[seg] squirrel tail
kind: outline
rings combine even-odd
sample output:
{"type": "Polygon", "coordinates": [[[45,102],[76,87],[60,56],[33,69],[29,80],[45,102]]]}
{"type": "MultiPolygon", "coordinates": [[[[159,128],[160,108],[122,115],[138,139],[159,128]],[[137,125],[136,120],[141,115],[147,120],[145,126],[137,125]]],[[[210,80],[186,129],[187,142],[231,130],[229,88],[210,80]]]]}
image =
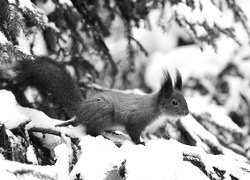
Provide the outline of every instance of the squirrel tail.
{"type": "Polygon", "coordinates": [[[51,93],[53,98],[61,105],[64,107],[69,116],[74,116],[77,112],[82,103],[83,103],[84,99],[78,86],[76,83],[67,71],[65,67],[61,64],[47,57],[37,57],[35,61],[27,60],[23,60],[19,61],[16,67],[17,74],[16,79],[18,84],[34,86],[36,88],[41,92],[46,93],[51,93]]]}

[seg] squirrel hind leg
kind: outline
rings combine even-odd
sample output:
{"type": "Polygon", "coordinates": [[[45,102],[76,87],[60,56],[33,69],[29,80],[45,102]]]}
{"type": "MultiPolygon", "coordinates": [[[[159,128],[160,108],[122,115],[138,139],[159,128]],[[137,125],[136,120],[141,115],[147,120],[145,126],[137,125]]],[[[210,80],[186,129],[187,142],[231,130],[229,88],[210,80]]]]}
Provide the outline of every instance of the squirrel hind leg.
{"type": "Polygon", "coordinates": [[[98,137],[96,136],[101,135],[101,132],[91,129],[87,128],[86,132],[89,136],[90,135],[94,137],[98,137]]]}
{"type": "Polygon", "coordinates": [[[112,126],[112,122],[111,124],[108,120],[107,122],[107,118],[105,115],[103,118],[95,117],[96,118],[91,118],[89,119],[89,123],[86,123],[82,125],[85,127],[86,131],[86,133],[90,135],[95,137],[99,135],[102,135],[104,131],[108,129],[108,128],[112,126]]]}
{"type": "Polygon", "coordinates": [[[126,127],[126,130],[129,135],[131,139],[136,145],[140,144],[145,145],[145,142],[141,141],[141,137],[140,139],[141,133],[142,131],[137,128],[130,127],[126,127]]]}

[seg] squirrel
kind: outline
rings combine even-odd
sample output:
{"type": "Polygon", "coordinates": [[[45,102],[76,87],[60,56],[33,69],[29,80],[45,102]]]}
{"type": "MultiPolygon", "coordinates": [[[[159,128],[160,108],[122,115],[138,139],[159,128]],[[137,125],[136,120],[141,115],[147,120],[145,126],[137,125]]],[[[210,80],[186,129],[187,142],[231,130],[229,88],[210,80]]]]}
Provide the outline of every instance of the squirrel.
{"type": "Polygon", "coordinates": [[[19,61],[16,67],[17,77],[17,82],[21,82],[34,87],[43,92],[50,93],[61,106],[65,108],[66,113],[71,117],[75,117],[75,125],[82,125],[86,128],[86,133],[93,136],[101,135],[104,131],[119,130],[121,129],[126,131],[135,144],[145,144],[139,139],[143,132],[148,131],[150,132],[156,130],[156,128],[164,122],[161,117],[183,117],[189,113],[188,107],[185,99],[181,92],[182,90],[182,80],[180,72],[176,70],[176,81],[174,85],[168,71],[165,71],[160,90],[158,92],[144,95],[132,94],[128,94],[118,91],[111,91],[97,92],[89,97],[85,98],[82,95],[79,86],[66,69],[64,65],[47,57],[37,57],[35,61],[25,60],[19,61]]]}

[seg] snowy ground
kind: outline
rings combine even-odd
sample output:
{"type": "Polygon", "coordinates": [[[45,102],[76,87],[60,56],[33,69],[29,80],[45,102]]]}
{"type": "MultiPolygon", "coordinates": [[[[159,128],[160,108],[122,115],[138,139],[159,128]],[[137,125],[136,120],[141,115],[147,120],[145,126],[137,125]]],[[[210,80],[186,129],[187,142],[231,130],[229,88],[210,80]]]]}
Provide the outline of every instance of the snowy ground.
{"type": "MultiPolygon", "coordinates": [[[[135,145],[128,140],[124,141],[120,149],[111,141],[99,136],[95,138],[81,133],[79,134],[76,129],[68,128],[57,128],[53,126],[61,121],[50,118],[43,113],[34,109],[24,108],[18,105],[12,93],[1,89],[0,94],[0,107],[1,111],[0,116],[1,124],[5,125],[6,129],[6,135],[11,139],[10,146],[11,150],[15,149],[16,144],[20,144],[20,137],[13,134],[10,130],[15,128],[29,120],[24,128],[28,131],[35,127],[40,128],[52,129],[60,133],[62,137],[52,135],[37,133],[33,134],[39,138],[43,145],[51,150],[56,163],[54,165],[44,166],[37,165],[40,159],[34,151],[34,147],[30,143],[22,153],[26,154],[26,160],[34,165],[23,164],[7,160],[4,153],[5,149],[1,149],[3,154],[1,157],[0,170],[4,179],[40,178],[59,179],[75,179],[79,177],[86,179],[106,179],[104,178],[118,179],[123,177],[127,179],[176,179],[180,180],[185,179],[210,179],[202,172],[206,172],[210,176],[218,179],[222,177],[229,178],[234,177],[240,179],[247,179],[249,176],[250,168],[247,157],[238,154],[224,144],[222,145],[215,136],[202,126],[193,116],[189,115],[181,119],[180,123],[185,129],[197,142],[198,147],[188,146],[180,143],[173,139],[167,140],[155,138],[152,140],[146,140],[146,146],[140,145],[135,145]],[[223,155],[216,155],[208,154],[203,150],[210,151],[208,146],[220,148],[223,155]],[[75,151],[69,137],[78,137],[80,140],[78,151],[75,151]],[[73,156],[78,156],[77,164],[72,162],[73,156]],[[67,171],[71,165],[72,171],[67,171]]],[[[225,112],[218,107],[214,106],[210,106],[204,102],[199,101],[199,106],[191,99],[189,99],[190,111],[196,114],[211,113],[210,123],[213,123],[220,127],[226,128],[227,131],[239,134],[243,134],[242,129],[232,122],[225,112]]]]}

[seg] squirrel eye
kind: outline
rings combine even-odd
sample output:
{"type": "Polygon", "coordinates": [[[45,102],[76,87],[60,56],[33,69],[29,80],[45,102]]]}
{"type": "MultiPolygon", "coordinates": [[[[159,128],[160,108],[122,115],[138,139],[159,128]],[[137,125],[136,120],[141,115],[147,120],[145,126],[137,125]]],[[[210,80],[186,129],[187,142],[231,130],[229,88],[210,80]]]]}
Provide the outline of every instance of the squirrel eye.
{"type": "Polygon", "coordinates": [[[178,106],[179,104],[179,102],[175,99],[173,100],[172,100],[171,104],[174,106],[178,106]]]}

